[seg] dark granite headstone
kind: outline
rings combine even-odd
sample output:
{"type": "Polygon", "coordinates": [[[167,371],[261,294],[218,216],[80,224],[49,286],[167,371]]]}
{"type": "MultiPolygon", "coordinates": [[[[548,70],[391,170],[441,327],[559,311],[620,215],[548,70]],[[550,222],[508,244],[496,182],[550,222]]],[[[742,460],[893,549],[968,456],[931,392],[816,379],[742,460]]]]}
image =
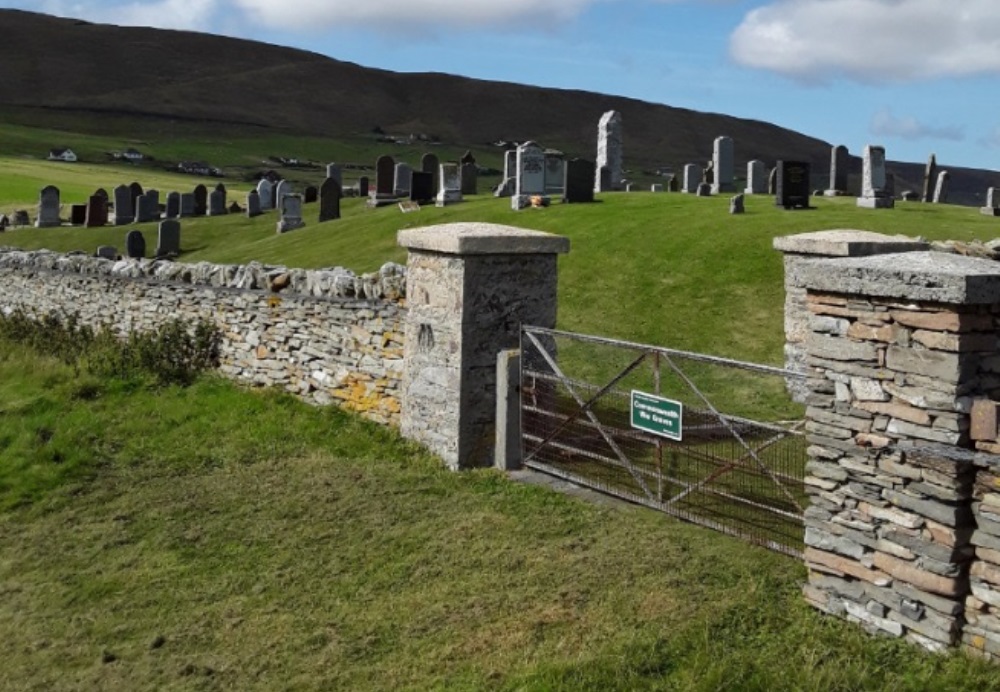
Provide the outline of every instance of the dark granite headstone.
{"type": "Polygon", "coordinates": [[[575,158],[566,161],[564,169],[564,181],[562,202],[567,203],[588,203],[594,201],[595,162],[583,159],[575,158]]]}
{"type": "Polygon", "coordinates": [[[370,188],[369,178],[366,176],[360,176],[358,184],[359,196],[364,197],[369,196],[369,186],[370,188]]]}
{"type": "Polygon", "coordinates": [[[319,212],[319,222],[340,219],[340,202],[342,194],[342,190],[341,185],[336,178],[328,177],[323,183],[319,192],[320,209],[319,212]]]}
{"type": "Polygon", "coordinates": [[[194,216],[195,204],[195,198],[194,193],[181,193],[180,198],[180,218],[186,218],[194,216]]]}
{"type": "Polygon", "coordinates": [[[74,226],[81,226],[86,223],[87,215],[87,204],[73,204],[70,208],[71,213],[70,216],[70,223],[74,226]]]}
{"type": "Polygon", "coordinates": [[[215,216],[224,215],[228,213],[226,205],[226,193],[224,189],[223,190],[215,189],[209,194],[208,205],[208,216],[215,216]]]}
{"type": "Polygon", "coordinates": [[[61,224],[60,212],[61,208],[60,197],[60,190],[55,186],[49,185],[41,189],[39,195],[38,214],[35,223],[36,227],[55,227],[61,224]]]}
{"type": "Polygon", "coordinates": [[[932,202],[938,175],[936,161],[936,156],[932,152],[926,165],[923,184],[922,196],[922,200],[928,203],[932,202]]]}
{"type": "Polygon", "coordinates": [[[145,257],[146,249],[146,243],[143,234],[138,230],[132,230],[127,233],[125,241],[126,249],[126,257],[140,259],[145,257]]]}
{"type": "Polygon", "coordinates": [[[158,240],[155,257],[175,256],[180,254],[181,250],[180,241],[180,233],[181,229],[179,221],[171,219],[160,221],[158,232],[158,240]]]}
{"type": "Polygon", "coordinates": [[[135,223],[142,223],[152,221],[158,219],[158,198],[151,195],[151,191],[139,196],[136,200],[136,204],[135,223]]]}
{"type": "Polygon", "coordinates": [[[86,216],[85,223],[86,227],[101,227],[106,225],[108,221],[108,206],[107,197],[96,194],[89,198],[86,208],[86,216]]]}
{"type": "Polygon", "coordinates": [[[790,209],[809,209],[810,185],[810,163],[804,162],[779,160],[776,165],[775,184],[775,205],[790,209]]]}
{"type": "Polygon", "coordinates": [[[169,193],[168,194],[166,200],[166,212],[165,214],[168,219],[180,218],[180,209],[181,205],[180,202],[181,196],[179,192],[174,191],[169,193]]]}
{"type": "Polygon", "coordinates": [[[107,204],[109,200],[109,195],[107,191],[103,188],[99,188],[95,191],[94,196],[104,197],[103,198],[107,204]]]}
{"type": "Polygon", "coordinates": [[[231,214],[238,214],[244,211],[242,207],[238,204],[239,203],[235,201],[229,204],[228,211],[231,214]]]}
{"type": "Polygon", "coordinates": [[[439,174],[439,168],[440,162],[438,156],[432,153],[425,153],[421,159],[421,172],[432,174],[433,184],[433,189],[435,190],[439,189],[439,182],[438,178],[439,174]]]}
{"type": "Polygon", "coordinates": [[[202,184],[198,184],[193,190],[194,198],[194,205],[193,216],[205,216],[208,211],[208,192],[206,186],[202,184]]]}
{"type": "Polygon", "coordinates": [[[96,256],[107,260],[117,260],[118,257],[117,250],[114,246],[102,245],[97,248],[96,252],[96,256]]]}
{"type": "Polygon", "coordinates": [[[420,203],[430,202],[435,197],[434,177],[430,172],[414,171],[411,172],[411,182],[409,194],[409,199],[420,203]]]}
{"type": "Polygon", "coordinates": [[[612,174],[611,169],[607,166],[601,166],[599,172],[599,186],[602,191],[612,190],[612,174]]]}
{"type": "Polygon", "coordinates": [[[712,187],[711,183],[707,182],[702,182],[698,184],[696,191],[696,196],[701,197],[708,197],[712,195],[711,191],[712,187]]]}
{"type": "Polygon", "coordinates": [[[394,184],[395,162],[391,156],[384,155],[379,157],[376,162],[376,194],[381,195],[392,196],[394,191],[394,184]]]}
{"type": "Polygon", "coordinates": [[[847,192],[849,157],[849,152],[847,147],[843,145],[832,147],[831,156],[831,176],[830,189],[837,192],[843,193],[847,192]]]}
{"type": "MultiPolygon", "coordinates": [[[[129,192],[131,199],[131,207],[132,215],[134,218],[134,213],[138,197],[144,194],[144,188],[137,182],[132,182],[129,186],[129,192]]],[[[131,218],[127,221],[131,223],[131,218]]]]}
{"type": "Polygon", "coordinates": [[[467,150],[460,160],[462,181],[461,184],[461,191],[463,195],[474,195],[478,193],[478,167],[475,158],[470,150],[467,150]]]}
{"type": "Polygon", "coordinates": [[[125,225],[132,222],[134,218],[134,201],[131,194],[130,186],[120,185],[113,189],[114,199],[115,225],[125,225]]]}
{"type": "Polygon", "coordinates": [[[248,218],[253,218],[262,214],[262,211],[259,192],[255,189],[252,189],[247,196],[247,207],[246,212],[248,218]]]}
{"type": "Polygon", "coordinates": [[[225,195],[227,191],[225,184],[220,182],[215,186],[215,190],[220,192],[224,194],[225,195]]]}
{"type": "Polygon", "coordinates": [[[745,213],[744,194],[738,194],[730,198],[729,213],[732,214],[741,214],[745,213]]]}
{"type": "Polygon", "coordinates": [[[308,204],[317,202],[319,195],[319,191],[316,186],[309,185],[305,188],[304,193],[304,203],[308,204]]]}

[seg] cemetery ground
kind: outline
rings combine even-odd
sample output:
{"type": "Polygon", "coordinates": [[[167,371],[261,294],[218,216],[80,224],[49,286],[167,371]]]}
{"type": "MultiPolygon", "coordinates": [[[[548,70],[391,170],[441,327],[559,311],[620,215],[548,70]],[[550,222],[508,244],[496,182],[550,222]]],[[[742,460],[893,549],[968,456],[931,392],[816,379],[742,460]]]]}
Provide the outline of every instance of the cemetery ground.
{"type": "Polygon", "coordinates": [[[681,689],[700,690],[1000,689],[995,667],[961,655],[931,656],[899,641],[872,638],[849,623],[822,616],[806,605],[798,590],[805,572],[800,562],[634,506],[600,506],[509,480],[492,469],[454,474],[391,431],[334,408],[312,408],[282,394],[246,391],[209,374],[188,387],[151,387],[142,380],[96,379],[85,371],[0,341],[0,659],[0,687],[7,689],[456,689],[479,690],[681,689]]]}

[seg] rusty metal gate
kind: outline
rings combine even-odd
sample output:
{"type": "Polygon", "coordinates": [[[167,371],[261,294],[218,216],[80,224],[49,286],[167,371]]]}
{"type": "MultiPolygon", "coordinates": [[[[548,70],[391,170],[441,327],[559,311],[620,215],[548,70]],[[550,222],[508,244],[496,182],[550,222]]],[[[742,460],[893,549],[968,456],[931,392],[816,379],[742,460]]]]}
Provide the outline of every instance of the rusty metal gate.
{"type": "Polygon", "coordinates": [[[524,326],[521,335],[521,373],[522,453],[525,466],[795,556],[801,556],[803,544],[802,516],[806,501],[803,482],[806,457],[801,406],[788,397],[789,383],[802,375],[777,368],[598,337],[524,326]]]}

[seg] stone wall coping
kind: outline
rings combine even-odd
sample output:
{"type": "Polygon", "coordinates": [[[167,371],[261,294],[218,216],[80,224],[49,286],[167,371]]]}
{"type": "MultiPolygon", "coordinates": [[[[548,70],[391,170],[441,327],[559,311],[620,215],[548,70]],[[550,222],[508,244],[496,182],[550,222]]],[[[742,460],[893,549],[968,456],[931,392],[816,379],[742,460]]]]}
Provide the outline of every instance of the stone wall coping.
{"type": "Polygon", "coordinates": [[[1000,302],[1000,263],[984,259],[927,251],[878,255],[858,258],[804,259],[794,278],[795,285],[808,289],[852,295],[891,298],[962,305],[982,305],[1000,302]]]}
{"type": "Polygon", "coordinates": [[[569,252],[569,238],[548,233],[511,226],[486,223],[463,222],[400,230],[398,234],[398,244],[408,249],[460,255],[499,254],[561,254],[569,252]]]}
{"type": "Polygon", "coordinates": [[[863,230],[843,229],[833,229],[808,233],[776,237],[773,241],[773,247],[783,253],[827,256],[834,257],[855,257],[882,254],[929,250],[929,243],[901,235],[893,236],[863,230]]]}

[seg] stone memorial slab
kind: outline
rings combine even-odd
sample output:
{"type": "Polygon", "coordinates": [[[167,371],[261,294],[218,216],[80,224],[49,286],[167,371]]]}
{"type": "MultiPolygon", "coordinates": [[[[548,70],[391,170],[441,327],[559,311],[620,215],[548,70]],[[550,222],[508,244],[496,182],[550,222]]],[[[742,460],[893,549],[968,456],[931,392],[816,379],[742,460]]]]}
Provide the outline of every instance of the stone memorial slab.
{"type": "Polygon", "coordinates": [[[766,166],[763,161],[757,160],[750,160],[747,165],[747,184],[745,190],[745,194],[766,194],[767,190],[767,171],[766,166]]]}
{"type": "Polygon", "coordinates": [[[992,216],[1000,216],[1000,195],[998,195],[997,188],[993,187],[987,189],[985,204],[980,210],[983,215],[992,216]]]}
{"type": "Polygon", "coordinates": [[[113,261],[117,261],[118,257],[117,249],[113,246],[102,245],[97,248],[95,255],[100,258],[113,261]]]}
{"type": "Polygon", "coordinates": [[[413,171],[410,165],[404,162],[399,162],[394,165],[393,180],[393,194],[398,197],[408,197],[410,193],[411,177],[413,171]]]}
{"type": "Polygon", "coordinates": [[[114,223],[119,226],[131,223],[134,218],[134,208],[130,188],[124,185],[119,185],[113,189],[114,217],[114,223]]]}
{"type": "Polygon", "coordinates": [[[180,217],[181,197],[180,193],[176,191],[172,191],[167,194],[166,201],[165,217],[169,219],[175,219],[180,217]]]}
{"type": "Polygon", "coordinates": [[[602,166],[596,169],[595,179],[600,179],[600,186],[602,190],[612,191],[612,174],[611,169],[606,166],[602,166]]]}
{"type": "Polygon", "coordinates": [[[411,182],[409,194],[410,200],[420,203],[426,203],[434,199],[435,194],[434,181],[434,176],[430,173],[419,171],[413,171],[411,174],[411,182]]]}
{"type": "Polygon", "coordinates": [[[180,237],[181,227],[179,221],[172,219],[160,221],[158,229],[158,239],[155,257],[177,257],[181,252],[180,237]]]}
{"type": "Polygon", "coordinates": [[[606,188],[601,187],[604,181],[599,177],[595,180],[595,191],[599,192],[620,189],[623,176],[623,123],[621,113],[612,110],[604,113],[599,121],[598,128],[597,157],[596,163],[598,170],[606,166],[610,172],[610,187],[606,188]]]}
{"type": "Polygon", "coordinates": [[[194,214],[196,216],[205,216],[208,212],[208,190],[204,184],[198,184],[193,191],[195,203],[194,214]]]}
{"type": "Polygon", "coordinates": [[[514,194],[516,183],[516,178],[506,178],[494,188],[493,193],[494,197],[510,197],[514,194]]]}
{"type": "Polygon", "coordinates": [[[461,190],[462,179],[461,178],[461,164],[450,162],[440,164],[439,169],[440,169],[439,176],[441,183],[440,188],[436,196],[436,206],[444,206],[450,204],[461,202],[463,198],[461,190]]]}
{"type": "Polygon", "coordinates": [[[268,178],[262,178],[257,185],[256,191],[258,195],[261,212],[274,209],[273,184],[268,178]]]}
{"type": "Polygon", "coordinates": [[[157,220],[159,216],[158,202],[158,198],[151,195],[147,192],[136,199],[136,208],[135,223],[143,223],[157,220]]]}
{"type": "Polygon", "coordinates": [[[545,158],[544,149],[531,140],[520,145],[517,150],[517,174],[515,186],[515,193],[512,198],[512,209],[519,210],[532,204],[532,197],[545,198],[545,158]]]}
{"type": "Polygon", "coordinates": [[[662,184],[651,184],[650,189],[650,191],[654,193],[658,193],[663,192],[663,188],[664,189],[662,184]]]}
{"type": "Polygon", "coordinates": [[[845,195],[847,192],[847,185],[849,161],[849,152],[847,147],[843,145],[839,145],[831,148],[830,181],[830,187],[824,191],[824,196],[834,196],[845,195]]]}
{"type": "Polygon", "coordinates": [[[319,222],[339,219],[341,215],[340,210],[340,203],[342,195],[342,188],[340,183],[336,178],[328,177],[324,181],[320,189],[319,198],[320,205],[319,216],[319,222]]]}
{"type": "Polygon", "coordinates": [[[431,174],[432,178],[432,191],[439,189],[440,182],[438,178],[440,172],[439,168],[440,164],[439,158],[434,153],[425,153],[421,159],[420,171],[431,174]]]}
{"type": "Polygon", "coordinates": [[[922,200],[927,203],[932,202],[934,190],[937,180],[937,171],[936,156],[932,153],[929,158],[925,168],[922,195],[922,200]]]}
{"type": "Polygon", "coordinates": [[[188,193],[180,193],[180,218],[186,218],[194,216],[195,204],[195,197],[193,192],[188,193]]]}
{"type": "Polygon", "coordinates": [[[949,191],[950,179],[950,173],[946,170],[939,171],[934,193],[933,203],[938,204],[942,204],[947,203],[949,191]]]}
{"type": "Polygon", "coordinates": [[[137,230],[131,230],[126,235],[125,241],[126,251],[126,257],[134,259],[141,259],[145,258],[146,250],[146,244],[145,239],[141,231],[137,230]]]}
{"type": "Polygon", "coordinates": [[[382,155],[376,159],[376,177],[375,192],[377,196],[381,196],[392,197],[394,193],[394,185],[395,163],[393,157],[386,155],[382,155]]]}
{"type": "Polygon", "coordinates": [[[216,185],[214,189],[225,194],[227,191],[227,189],[224,183],[221,182],[216,185]]]}
{"type": "Polygon", "coordinates": [[[276,229],[278,234],[288,232],[305,226],[302,216],[302,195],[294,194],[285,194],[280,197],[279,218],[276,229]]]}
{"type": "Polygon", "coordinates": [[[512,150],[507,150],[504,155],[504,178],[516,178],[516,159],[517,155],[516,148],[512,150]]]}
{"type": "Polygon", "coordinates": [[[681,190],[682,193],[693,194],[697,192],[702,175],[701,169],[697,164],[687,163],[683,169],[683,182],[681,190]]]}
{"type": "Polygon", "coordinates": [[[86,206],[85,217],[85,226],[89,228],[107,226],[108,218],[108,204],[107,195],[103,196],[96,194],[90,197],[86,206]]]}
{"type": "Polygon", "coordinates": [[[667,188],[669,192],[676,193],[680,191],[680,181],[676,175],[672,174],[667,177],[667,188]]]}
{"type": "Polygon", "coordinates": [[[885,148],[880,146],[867,145],[864,150],[862,161],[863,168],[862,173],[862,195],[857,200],[857,206],[867,208],[893,208],[894,200],[887,190],[887,183],[885,163],[885,148]]]}
{"type": "Polygon", "coordinates": [[[310,185],[305,188],[303,194],[303,202],[306,204],[316,203],[319,198],[319,191],[317,187],[310,185]]]}
{"type": "Polygon", "coordinates": [[[54,186],[50,185],[45,187],[40,191],[37,217],[35,223],[35,227],[41,228],[46,227],[53,227],[61,225],[60,212],[61,205],[60,200],[60,189],[54,186]]]}
{"type": "Polygon", "coordinates": [[[358,183],[358,189],[360,197],[366,197],[369,195],[370,187],[370,182],[368,176],[360,176],[358,183]]]}
{"type": "Polygon", "coordinates": [[[768,174],[768,194],[772,195],[776,194],[777,172],[777,168],[775,167],[770,170],[768,174]]]}
{"type": "Polygon", "coordinates": [[[293,194],[294,192],[290,183],[285,180],[281,180],[274,185],[273,201],[275,208],[280,211],[282,198],[286,195],[293,194]]]}
{"type": "Polygon", "coordinates": [[[260,195],[256,189],[252,189],[246,196],[246,214],[248,218],[253,218],[262,214],[263,212],[260,201],[260,195]]]}
{"type": "Polygon", "coordinates": [[[563,190],[565,174],[565,160],[563,156],[549,153],[545,155],[545,186],[546,194],[559,195],[563,195],[563,190]]]}
{"type": "Polygon", "coordinates": [[[15,210],[13,215],[12,224],[13,227],[25,227],[31,225],[29,214],[26,210],[15,210]]]}
{"type": "Polygon", "coordinates": [[[711,182],[713,195],[725,192],[735,192],[734,175],[734,165],[735,157],[733,139],[727,136],[720,136],[715,139],[713,145],[713,165],[714,177],[711,182]]]}
{"type": "Polygon", "coordinates": [[[808,209],[810,194],[810,164],[806,162],[779,160],[775,168],[776,173],[775,188],[775,204],[789,210],[794,209],[808,209]]]}
{"type": "Polygon", "coordinates": [[[231,214],[238,214],[244,211],[244,210],[235,200],[234,202],[230,203],[227,211],[231,214]]]}
{"type": "Polygon", "coordinates": [[[745,213],[745,209],[744,194],[739,194],[730,198],[729,211],[730,214],[741,214],[745,213]]]}
{"type": "Polygon", "coordinates": [[[226,204],[226,192],[215,189],[209,194],[208,203],[208,216],[217,216],[226,215],[228,211],[226,204]]]}
{"type": "Polygon", "coordinates": [[[699,182],[697,186],[695,194],[699,197],[707,197],[711,196],[712,184],[705,182],[699,182]]]}
{"type": "MultiPolygon", "coordinates": [[[[133,181],[129,186],[129,192],[131,199],[131,209],[133,213],[132,215],[134,218],[134,213],[136,206],[138,197],[145,193],[141,184],[135,181],[133,181]]],[[[127,221],[131,223],[131,218],[127,221]]]]}
{"type": "Polygon", "coordinates": [[[87,217],[87,204],[72,204],[70,207],[70,224],[73,226],[81,226],[85,225],[87,217]]]}
{"type": "Polygon", "coordinates": [[[326,168],[326,178],[331,178],[335,179],[341,188],[343,187],[342,170],[338,164],[334,163],[329,163],[326,168]]]}

